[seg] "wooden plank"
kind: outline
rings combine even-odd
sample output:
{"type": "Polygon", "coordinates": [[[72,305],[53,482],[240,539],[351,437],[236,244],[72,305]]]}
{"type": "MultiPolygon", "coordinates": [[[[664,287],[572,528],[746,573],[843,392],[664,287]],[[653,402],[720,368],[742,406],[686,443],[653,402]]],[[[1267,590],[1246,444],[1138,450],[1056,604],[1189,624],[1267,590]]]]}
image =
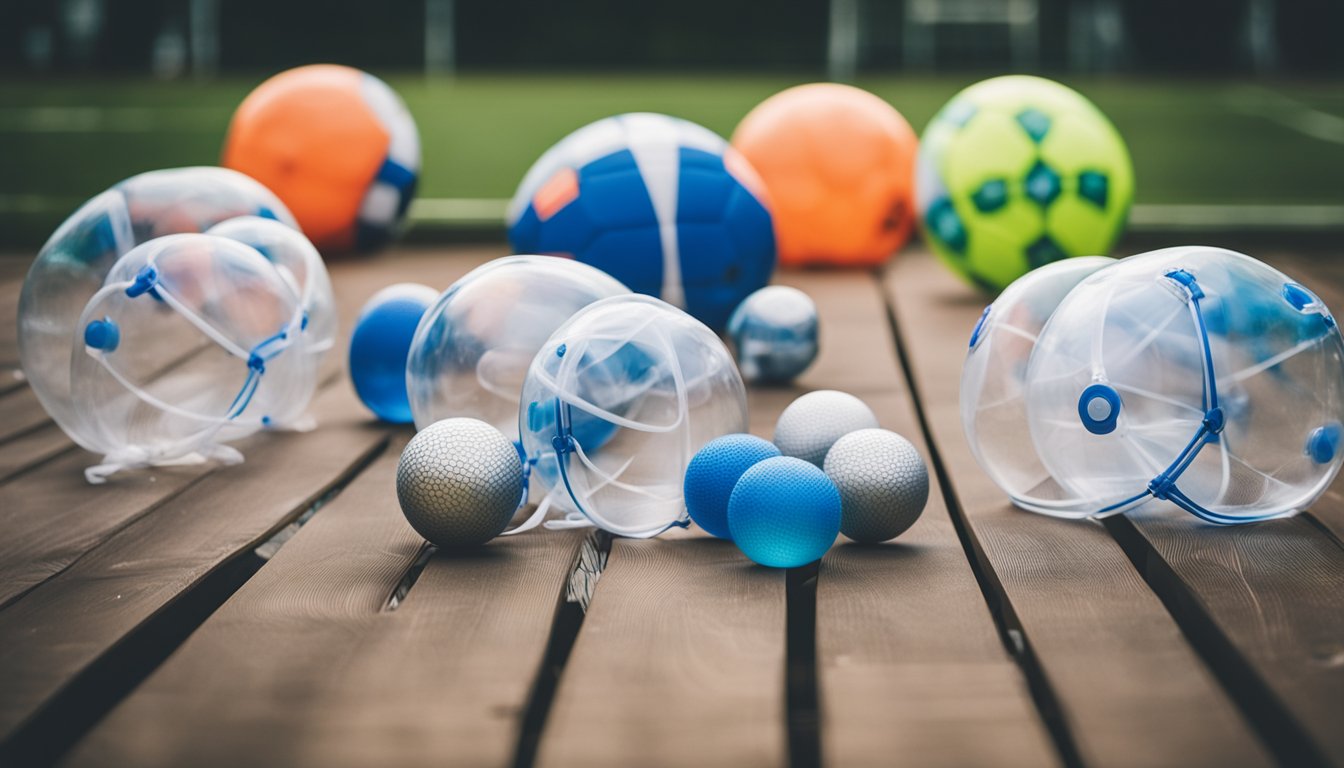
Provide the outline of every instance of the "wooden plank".
{"type": "Polygon", "coordinates": [[[14,381],[14,372],[19,369],[19,359],[17,335],[17,320],[19,299],[22,286],[22,277],[0,281],[0,391],[7,389],[6,385],[14,381]]]}
{"type": "Polygon", "coordinates": [[[75,765],[236,765],[240,764],[337,765],[500,765],[510,761],[532,683],[538,672],[582,534],[538,531],[497,540],[470,554],[434,554],[396,611],[385,610],[389,598],[420,552],[422,543],[397,508],[394,486],[397,459],[410,431],[401,431],[389,450],[306,525],[151,677],[82,743],[70,762],[75,765]]]}
{"type": "Polygon", "coordinates": [[[973,460],[961,426],[957,385],[969,333],[986,302],[925,253],[906,253],[888,272],[885,284],[899,322],[901,338],[936,455],[953,485],[948,496],[1010,634],[1020,642],[1022,656],[1059,741],[1074,760],[1090,765],[1262,765],[1270,762],[1264,748],[1156,597],[1133,568],[1124,551],[1097,524],[1056,520],[1014,509],[973,460]]]}
{"type": "MultiPolygon", "coordinates": [[[[929,503],[917,524],[893,542],[874,546],[858,545],[844,539],[823,559],[817,585],[817,644],[822,722],[821,741],[825,763],[837,765],[889,764],[892,754],[911,764],[955,766],[977,764],[1038,766],[1058,763],[1059,757],[1033,703],[1021,670],[1005,651],[946,508],[936,477],[932,477],[929,503]]],[[[801,383],[809,387],[844,389],[862,395],[884,426],[905,436],[927,455],[899,365],[879,285],[869,273],[788,274],[784,279],[809,292],[820,307],[823,354],[801,383]]],[[[798,393],[790,391],[775,413],[798,393]]]]}
{"type": "Polygon", "coordinates": [[[76,447],[54,422],[40,426],[27,434],[0,443],[0,485],[30,469],[69,451],[73,451],[76,447]]]}
{"type": "Polygon", "coordinates": [[[542,737],[538,761],[541,766],[780,765],[787,761],[785,719],[785,573],[751,565],[731,543],[696,534],[666,535],[655,540],[616,540],[563,677],[542,737]]]}
{"type": "Polygon", "coordinates": [[[47,415],[36,395],[29,387],[25,385],[0,395],[0,444],[29,432],[44,424],[50,423],[50,419],[47,415]]]}
{"type": "Polygon", "coordinates": [[[7,680],[0,697],[0,738],[8,738],[42,714],[87,669],[145,622],[183,596],[217,567],[251,549],[293,519],[386,444],[386,430],[357,412],[353,394],[344,385],[330,388],[317,402],[317,413],[331,423],[318,432],[257,435],[243,445],[250,457],[243,465],[209,475],[163,504],[151,515],[142,515],[59,574],[0,611],[0,636],[8,639],[0,649],[0,678],[7,680]]]}

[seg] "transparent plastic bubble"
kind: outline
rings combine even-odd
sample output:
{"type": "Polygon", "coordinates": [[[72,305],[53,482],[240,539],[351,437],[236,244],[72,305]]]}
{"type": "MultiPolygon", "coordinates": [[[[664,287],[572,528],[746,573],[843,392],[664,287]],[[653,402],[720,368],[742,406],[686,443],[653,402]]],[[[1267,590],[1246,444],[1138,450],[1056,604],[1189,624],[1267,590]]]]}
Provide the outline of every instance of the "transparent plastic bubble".
{"type": "Polygon", "coordinates": [[[1040,331],[1061,301],[1080,281],[1116,261],[1106,256],[1069,258],[1037,268],[1012,283],[983,313],[971,336],[960,385],[960,401],[963,425],[972,453],[984,471],[1003,489],[1018,506],[1042,513],[1066,517],[1083,517],[1094,511],[1059,487],[1034,452],[1023,441],[1029,432],[1025,387],[1028,363],[1040,331]]]}
{"type": "Polygon", "coordinates": [[[406,367],[407,392],[418,430],[445,418],[470,417],[487,422],[511,438],[517,437],[519,394],[535,354],[557,328],[582,308],[604,298],[631,293],[624,285],[594,267],[561,258],[545,256],[511,256],[483,264],[453,284],[424,315],[415,333],[406,367]]]}
{"type": "MultiPolygon", "coordinates": [[[[220,223],[209,229],[206,233],[239,241],[254,248],[271,262],[300,298],[305,315],[306,350],[316,358],[314,366],[318,366],[322,357],[335,345],[338,328],[338,320],[333,288],[323,259],[311,242],[301,233],[277,221],[256,216],[240,216],[220,223]]],[[[289,425],[307,425],[301,412],[276,414],[279,423],[289,425]]]]}
{"type": "Polygon", "coordinates": [[[125,180],[80,206],[50,237],[31,266],[21,291],[18,332],[21,361],[26,377],[48,414],[78,442],[84,431],[72,406],[70,362],[82,332],[75,327],[88,300],[100,289],[115,261],[141,242],[163,234],[204,231],[218,222],[245,214],[276,219],[297,229],[293,218],[280,200],[253,179],[224,168],[197,167],[152,171],[125,180]]]}
{"type": "Polygon", "coordinates": [[[1123,511],[1152,498],[1166,499],[1210,522],[1238,523],[1289,515],[1309,506],[1331,484],[1344,458],[1339,451],[1344,409],[1344,346],[1332,315],[1308,289],[1259,261],[1228,250],[1194,246],[1166,249],[1126,259],[1082,281],[1063,300],[1041,332],[1027,370],[1027,406],[1031,437],[1044,466],[1064,490],[1098,515],[1123,511]]]}
{"type": "Polygon", "coordinates": [[[554,495],[567,494],[572,505],[592,523],[612,533],[629,536],[651,536],[688,521],[683,496],[683,480],[688,463],[702,446],[718,436],[747,430],[746,391],[729,351],[710,329],[687,314],[659,300],[637,294],[604,299],[576,313],[549,338],[532,361],[522,391],[519,415],[522,444],[528,461],[554,495]]]}
{"type": "Polygon", "coordinates": [[[77,322],[81,340],[70,358],[72,407],[78,417],[79,432],[70,434],[83,446],[105,454],[104,464],[85,473],[94,482],[122,468],[178,462],[214,456],[236,460],[239,454],[218,444],[251,433],[311,395],[315,368],[312,355],[306,354],[302,307],[290,284],[256,250],[232,240],[205,235],[175,235],[157,239],[133,249],[114,264],[100,290],[89,301],[77,322]]]}

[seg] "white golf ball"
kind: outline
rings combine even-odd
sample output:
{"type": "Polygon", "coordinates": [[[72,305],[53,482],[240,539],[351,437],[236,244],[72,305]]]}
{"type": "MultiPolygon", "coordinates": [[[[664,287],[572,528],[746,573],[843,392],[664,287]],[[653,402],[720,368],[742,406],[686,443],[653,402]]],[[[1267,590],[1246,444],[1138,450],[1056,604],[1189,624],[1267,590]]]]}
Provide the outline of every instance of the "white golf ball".
{"type": "Polygon", "coordinates": [[[415,530],[432,543],[441,547],[459,547],[483,544],[501,533],[512,518],[522,497],[523,475],[521,460],[516,446],[493,426],[472,418],[450,418],[433,423],[415,435],[403,452],[399,462],[396,483],[399,503],[407,519],[415,530]]]}
{"type": "Polygon", "coordinates": [[[825,459],[824,470],[840,491],[842,503],[841,533],[858,542],[874,543],[892,539],[910,528],[920,516],[927,502],[929,491],[929,481],[926,465],[912,443],[896,433],[881,429],[862,429],[843,436],[832,446],[825,459]]]}
{"type": "Polygon", "coordinates": [[[781,414],[777,422],[773,441],[784,455],[799,458],[821,467],[830,448],[841,437],[854,431],[878,427],[878,420],[866,404],[853,395],[833,390],[821,390],[806,394],[794,400],[781,414]]]}

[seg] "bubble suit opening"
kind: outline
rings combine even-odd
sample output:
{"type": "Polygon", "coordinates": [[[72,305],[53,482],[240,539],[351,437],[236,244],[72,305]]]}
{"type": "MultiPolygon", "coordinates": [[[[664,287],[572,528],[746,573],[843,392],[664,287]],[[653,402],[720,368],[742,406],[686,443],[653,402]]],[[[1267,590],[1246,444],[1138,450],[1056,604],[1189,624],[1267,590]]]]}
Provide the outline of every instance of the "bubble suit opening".
{"type": "Polygon", "coordinates": [[[1041,332],[1028,365],[1026,399],[1031,438],[1045,468],[1068,494],[1101,515],[1125,511],[1152,498],[1168,500],[1207,521],[1228,524],[1287,516],[1307,507],[1331,484],[1342,462],[1339,444],[1344,418],[1344,346],[1332,315],[1311,292],[1278,271],[1247,256],[1222,249],[1195,246],[1166,249],[1132,257],[1083,279],[1063,300],[1041,332]]]}
{"type": "Polygon", "coordinates": [[[567,493],[573,507],[594,524],[614,534],[638,537],[652,536],[688,521],[683,496],[684,470],[699,449],[717,436],[747,430],[746,391],[731,355],[711,329],[680,310],[652,297],[632,295],[603,299],[576,313],[547,340],[531,363],[522,391],[518,422],[528,462],[554,496],[567,493]]]}
{"type": "Polygon", "coordinates": [[[135,246],[160,235],[202,231],[226,219],[250,214],[275,219],[297,230],[297,224],[283,204],[269,190],[243,174],[222,168],[193,167],[153,171],[129,178],[86,202],[63,222],[43,246],[28,273],[21,291],[18,334],[21,363],[26,377],[42,405],[63,430],[86,449],[100,450],[80,437],[85,433],[72,402],[71,360],[84,331],[75,327],[88,301],[100,288],[116,260],[135,246]]]}
{"type": "Polygon", "coordinates": [[[558,257],[523,255],[498,259],[476,268],[451,286],[425,314],[415,332],[406,366],[406,380],[411,410],[418,430],[445,418],[470,417],[484,421],[511,438],[517,437],[520,392],[534,356],[555,330],[579,310],[601,299],[631,293],[623,284],[594,267],[558,257]]]}
{"type": "Polygon", "coordinates": [[[973,455],[983,470],[1019,506],[1029,510],[1062,517],[1084,517],[1094,511],[1055,482],[1034,451],[1025,449],[1022,438],[1029,433],[1026,396],[1026,376],[1030,357],[1042,328],[1061,301],[1080,281],[1116,261],[1106,256],[1070,258],[1037,268],[1012,283],[985,311],[971,335],[960,384],[960,402],[963,426],[973,455]]]}
{"type": "Polygon", "coordinates": [[[66,429],[84,447],[105,454],[103,464],[85,471],[91,483],[124,468],[220,458],[234,463],[242,458],[236,451],[220,445],[269,425],[276,415],[305,405],[314,388],[315,358],[306,351],[302,307],[292,285],[255,249],[233,240],[206,235],[172,235],[137,246],[114,263],[106,279],[81,312],[77,325],[80,341],[70,352],[71,407],[78,430],[66,429]]]}

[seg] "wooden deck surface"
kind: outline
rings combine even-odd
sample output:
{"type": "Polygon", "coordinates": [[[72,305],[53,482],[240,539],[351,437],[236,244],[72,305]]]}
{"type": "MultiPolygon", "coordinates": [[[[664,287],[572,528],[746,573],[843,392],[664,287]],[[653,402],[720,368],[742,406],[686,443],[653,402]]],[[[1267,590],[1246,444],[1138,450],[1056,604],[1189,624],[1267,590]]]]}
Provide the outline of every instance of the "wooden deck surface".
{"type": "MultiPolygon", "coordinates": [[[[256,435],[241,444],[246,463],[126,472],[102,488],[85,485],[81,469],[95,461],[52,425],[19,377],[13,324],[0,330],[0,765],[163,766],[309,765],[724,766],[1079,766],[1344,766],[1344,491],[1339,483],[1310,512],[1291,519],[1221,530],[1157,504],[1105,523],[1060,521],[1015,510],[975,464],[962,431],[956,392],[967,336],[986,301],[917,250],[880,272],[785,272],[776,279],[809,291],[822,312],[822,356],[793,387],[749,391],[751,430],[769,438],[777,414],[801,392],[824,388],[851,391],[924,453],[932,472],[930,503],[917,524],[893,543],[863,546],[841,540],[818,564],[782,572],[754,566],[732,546],[692,530],[639,542],[587,531],[533,532],[497,540],[471,555],[436,553],[413,532],[398,510],[393,483],[397,459],[412,431],[377,423],[359,404],[344,373],[344,343],[329,357],[313,410],[322,426],[310,433],[256,435]]],[[[338,263],[331,268],[346,337],[361,302],[386,284],[411,280],[442,288],[501,248],[403,248],[376,260],[338,263]]],[[[1271,253],[1270,260],[1344,308],[1344,266],[1271,253]]],[[[0,274],[0,309],[14,313],[19,281],[0,274]]]]}

